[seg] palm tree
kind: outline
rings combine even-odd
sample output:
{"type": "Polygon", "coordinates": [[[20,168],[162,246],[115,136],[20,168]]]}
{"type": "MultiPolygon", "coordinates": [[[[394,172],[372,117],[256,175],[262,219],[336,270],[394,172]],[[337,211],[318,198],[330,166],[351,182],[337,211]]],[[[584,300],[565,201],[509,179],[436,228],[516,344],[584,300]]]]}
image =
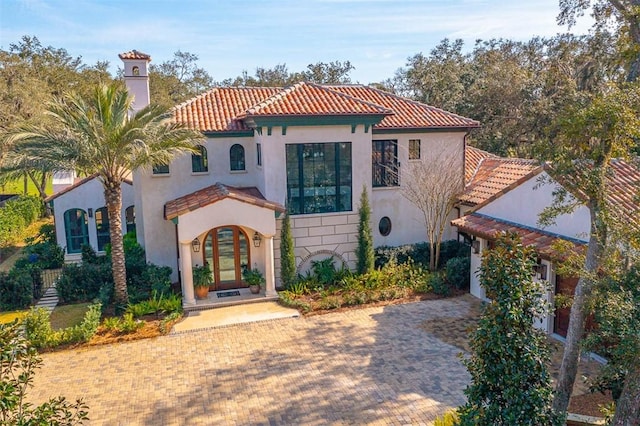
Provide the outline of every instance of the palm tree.
{"type": "Polygon", "coordinates": [[[203,142],[203,135],[172,120],[171,111],[156,105],[150,105],[130,117],[133,99],[120,82],[96,87],[90,97],[86,100],[75,94],[70,95],[63,99],[57,99],[49,104],[47,112],[52,118],[52,125],[44,126],[25,125],[9,135],[9,140],[24,158],[56,165],[56,170],[76,170],[83,174],[97,174],[102,181],[109,222],[115,302],[120,307],[128,302],[121,218],[121,184],[130,174],[132,170],[167,164],[177,155],[187,152],[196,152],[194,147],[203,142]]]}

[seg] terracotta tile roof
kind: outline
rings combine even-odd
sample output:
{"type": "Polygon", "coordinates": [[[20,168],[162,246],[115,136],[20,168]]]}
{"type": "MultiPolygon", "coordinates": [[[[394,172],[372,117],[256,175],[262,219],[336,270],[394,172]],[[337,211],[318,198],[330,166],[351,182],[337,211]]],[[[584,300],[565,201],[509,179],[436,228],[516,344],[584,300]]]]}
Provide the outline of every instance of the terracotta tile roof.
{"type": "Polygon", "coordinates": [[[118,55],[120,59],[124,60],[125,59],[138,59],[151,61],[151,59],[150,55],[144,53],[136,50],[130,50],[132,51],[125,52],[118,55]]]}
{"type": "Polygon", "coordinates": [[[474,176],[480,162],[485,158],[500,158],[496,155],[488,152],[468,145],[465,148],[465,183],[468,184],[473,176],[474,176]]]}
{"type": "Polygon", "coordinates": [[[479,122],[438,108],[370,87],[361,85],[332,85],[325,87],[384,107],[393,111],[394,115],[385,117],[381,122],[373,127],[377,129],[418,128],[472,128],[479,127],[479,122]]]}
{"type": "Polygon", "coordinates": [[[285,212],[285,208],[280,204],[266,200],[257,188],[253,187],[241,188],[223,185],[220,182],[213,185],[167,202],[164,207],[164,215],[165,219],[170,220],[174,218],[222,200],[228,198],[281,212],[285,212]]]}
{"type": "Polygon", "coordinates": [[[612,206],[611,210],[614,214],[618,214],[623,223],[627,224],[633,227],[636,231],[640,231],[640,169],[634,165],[628,163],[620,159],[613,159],[611,163],[613,173],[608,178],[608,182],[610,189],[607,195],[608,203],[612,206]]]}
{"type": "Polygon", "coordinates": [[[479,126],[479,122],[373,88],[360,85],[320,85],[309,83],[300,83],[288,88],[241,88],[237,87],[215,88],[179,105],[174,108],[174,116],[176,120],[203,132],[232,132],[250,130],[241,119],[255,115],[313,115],[388,114],[380,123],[374,126],[377,129],[421,128],[470,128],[479,126]]]}
{"type": "Polygon", "coordinates": [[[306,116],[317,115],[349,115],[362,114],[389,115],[394,113],[389,109],[330,89],[323,86],[311,83],[302,82],[282,90],[276,94],[252,107],[247,110],[246,116],[267,116],[302,115],[306,116]]]}
{"type": "MultiPolygon", "coordinates": [[[[518,186],[531,177],[536,175],[543,171],[543,167],[535,160],[530,160],[513,158],[487,157],[480,160],[476,169],[464,192],[459,198],[462,203],[471,206],[477,206],[481,204],[485,204],[495,199],[501,195],[518,186]]],[[[465,176],[467,171],[465,163],[465,176]]]]}
{"type": "MultiPolygon", "coordinates": [[[[88,176],[81,179],[76,178],[75,182],[71,185],[52,195],[46,198],[44,201],[47,202],[51,201],[60,196],[67,193],[88,182],[98,177],[99,176],[98,172],[88,176]]],[[[123,182],[132,186],[133,184],[132,180],[128,179],[124,179],[123,182]]]]}
{"type": "Polygon", "coordinates": [[[524,246],[533,246],[541,257],[551,259],[555,253],[551,246],[556,240],[561,239],[573,243],[576,250],[581,250],[586,244],[586,242],[537,229],[514,223],[497,219],[477,213],[476,212],[451,221],[452,225],[457,227],[459,231],[467,233],[488,240],[494,240],[498,234],[505,232],[516,232],[522,239],[524,246]]]}
{"type": "Polygon", "coordinates": [[[274,95],[279,92],[280,88],[248,88],[226,87],[224,88],[215,88],[179,105],[174,108],[174,116],[176,121],[185,123],[189,127],[205,132],[224,132],[245,131],[250,130],[239,117],[250,108],[274,95]]]}

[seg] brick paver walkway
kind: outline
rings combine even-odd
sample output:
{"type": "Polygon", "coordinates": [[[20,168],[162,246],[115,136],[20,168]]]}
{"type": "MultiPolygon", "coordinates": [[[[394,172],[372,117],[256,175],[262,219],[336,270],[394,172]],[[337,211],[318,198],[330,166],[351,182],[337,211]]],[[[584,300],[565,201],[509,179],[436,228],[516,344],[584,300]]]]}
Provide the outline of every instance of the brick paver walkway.
{"type": "Polygon", "coordinates": [[[444,343],[419,326],[425,320],[447,316],[464,317],[475,300],[469,295],[457,298],[383,307],[359,309],[325,315],[238,325],[166,336],[155,339],[44,355],[44,366],[36,375],[35,388],[30,391],[30,399],[37,403],[50,396],[63,395],[72,400],[82,396],[89,405],[91,424],[125,425],[208,424],[219,425],[272,424],[392,424],[429,424],[441,413],[464,402],[463,390],[470,377],[456,356],[459,349],[444,343]]]}

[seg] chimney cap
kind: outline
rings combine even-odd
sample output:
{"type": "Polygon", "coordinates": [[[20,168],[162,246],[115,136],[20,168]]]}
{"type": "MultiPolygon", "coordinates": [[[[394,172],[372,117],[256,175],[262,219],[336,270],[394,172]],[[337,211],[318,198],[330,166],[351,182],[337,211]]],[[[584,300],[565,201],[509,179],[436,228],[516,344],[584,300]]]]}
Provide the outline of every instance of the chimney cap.
{"type": "Polygon", "coordinates": [[[132,60],[130,59],[139,60],[144,60],[151,61],[151,59],[150,55],[144,53],[136,50],[132,50],[127,52],[118,55],[121,60],[132,60]]]}

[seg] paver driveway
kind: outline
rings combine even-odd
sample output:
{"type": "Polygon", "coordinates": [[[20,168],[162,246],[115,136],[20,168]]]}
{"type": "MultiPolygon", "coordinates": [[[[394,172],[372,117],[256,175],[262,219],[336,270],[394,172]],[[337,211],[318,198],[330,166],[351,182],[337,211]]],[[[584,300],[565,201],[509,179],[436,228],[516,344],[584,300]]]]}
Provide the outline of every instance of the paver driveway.
{"type": "Polygon", "coordinates": [[[88,404],[91,424],[126,425],[207,424],[429,424],[441,413],[464,402],[463,390],[470,378],[456,355],[460,350],[437,339],[419,327],[423,321],[443,317],[464,317],[475,300],[468,295],[458,298],[362,309],[305,318],[279,320],[239,325],[166,336],[155,339],[44,355],[44,366],[36,375],[35,388],[30,391],[30,399],[38,403],[47,397],[61,394],[72,400],[82,396],[88,404]]]}

